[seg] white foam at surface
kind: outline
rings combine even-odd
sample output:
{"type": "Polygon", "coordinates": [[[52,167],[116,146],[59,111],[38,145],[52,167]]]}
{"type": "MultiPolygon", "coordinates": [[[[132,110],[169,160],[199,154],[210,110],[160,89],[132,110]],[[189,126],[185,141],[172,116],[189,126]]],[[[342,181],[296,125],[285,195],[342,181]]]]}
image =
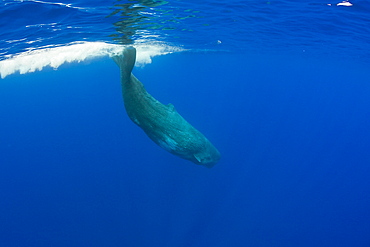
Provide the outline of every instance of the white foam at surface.
{"type": "MultiPolygon", "coordinates": [[[[2,79],[9,75],[17,72],[23,74],[41,70],[45,67],[49,66],[56,69],[61,65],[67,62],[80,62],[89,59],[105,56],[113,56],[121,53],[125,46],[120,45],[110,44],[102,42],[75,42],[77,43],[68,44],[64,46],[49,48],[44,48],[25,52],[11,57],[5,60],[0,61],[0,74],[2,79]]],[[[149,45],[143,44],[132,45],[137,49],[137,55],[136,66],[142,66],[151,62],[152,57],[160,55],[164,55],[169,53],[182,51],[181,48],[160,44],[149,45]]]]}

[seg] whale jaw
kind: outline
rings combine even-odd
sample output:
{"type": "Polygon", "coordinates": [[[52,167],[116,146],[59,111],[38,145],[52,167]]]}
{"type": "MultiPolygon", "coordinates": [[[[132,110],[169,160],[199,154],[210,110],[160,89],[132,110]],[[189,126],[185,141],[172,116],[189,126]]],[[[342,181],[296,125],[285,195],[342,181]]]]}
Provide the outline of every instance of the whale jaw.
{"type": "Polygon", "coordinates": [[[220,153],[216,150],[211,153],[198,153],[194,154],[194,159],[195,157],[196,162],[192,160],[196,164],[205,166],[208,168],[212,168],[220,159],[220,153]]]}

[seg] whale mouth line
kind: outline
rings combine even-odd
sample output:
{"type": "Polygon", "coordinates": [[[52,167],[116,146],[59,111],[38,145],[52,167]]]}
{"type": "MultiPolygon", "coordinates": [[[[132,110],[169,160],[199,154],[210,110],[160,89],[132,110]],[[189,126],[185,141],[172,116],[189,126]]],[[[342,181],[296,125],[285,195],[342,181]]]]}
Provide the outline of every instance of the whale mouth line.
{"type": "MultiPolygon", "coordinates": [[[[9,75],[16,73],[25,74],[43,70],[46,66],[55,69],[66,63],[79,62],[107,56],[111,57],[121,53],[126,46],[101,42],[73,42],[64,45],[52,47],[48,46],[26,51],[12,56],[8,56],[8,58],[0,61],[0,75],[2,79],[9,75]]],[[[162,43],[145,44],[144,42],[132,45],[139,51],[137,59],[136,66],[143,66],[151,63],[154,56],[165,55],[171,53],[184,51],[184,49],[162,43]]]]}

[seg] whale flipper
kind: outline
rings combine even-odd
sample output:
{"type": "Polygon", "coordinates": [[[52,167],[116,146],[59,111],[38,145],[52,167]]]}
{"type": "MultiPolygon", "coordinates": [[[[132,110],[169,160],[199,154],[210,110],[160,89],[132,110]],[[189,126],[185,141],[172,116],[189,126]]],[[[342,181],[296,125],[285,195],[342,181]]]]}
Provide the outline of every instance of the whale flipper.
{"type": "Polygon", "coordinates": [[[121,74],[121,82],[123,98],[126,111],[130,119],[136,124],[158,145],[171,153],[200,165],[203,165],[209,168],[214,166],[220,158],[220,153],[206,137],[189,123],[177,112],[172,104],[165,105],[161,103],[149,94],[141,82],[131,73],[135,63],[136,57],[136,49],[133,47],[126,47],[121,55],[112,57],[120,68],[121,74]]]}

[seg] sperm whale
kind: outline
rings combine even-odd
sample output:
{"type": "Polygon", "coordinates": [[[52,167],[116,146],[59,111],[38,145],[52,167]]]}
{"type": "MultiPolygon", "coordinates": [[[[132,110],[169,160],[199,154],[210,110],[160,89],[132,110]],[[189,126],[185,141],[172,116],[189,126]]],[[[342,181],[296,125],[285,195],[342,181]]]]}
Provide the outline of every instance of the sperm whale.
{"type": "Polygon", "coordinates": [[[146,90],[144,86],[132,73],[133,68],[136,60],[136,49],[130,46],[124,49],[122,54],[113,57],[113,59],[119,67],[120,71],[123,99],[126,111],[130,119],[144,131],[151,140],[164,149],[173,154],[190,161],[198,165],[202,165],[209,168],[213,167],[220,160],[220,153],[214,146],[201,132],[196,129],[189,123],[177,112],[172,104],[165,105],[161,103],[149,94],[146,90]]]}

